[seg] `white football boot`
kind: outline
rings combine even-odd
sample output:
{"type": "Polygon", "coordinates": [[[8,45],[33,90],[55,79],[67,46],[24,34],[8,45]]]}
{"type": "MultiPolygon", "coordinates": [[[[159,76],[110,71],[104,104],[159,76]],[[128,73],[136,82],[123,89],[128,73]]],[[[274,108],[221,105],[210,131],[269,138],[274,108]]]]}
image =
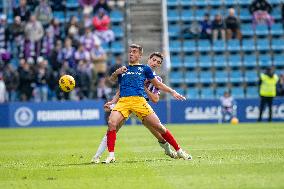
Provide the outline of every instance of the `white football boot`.
{"type": "Polygon", "coordinates": [[[192,160],[192,156],[188,154],[184,151],[181,149],[180,148],[177,152],[177,156],[180,158],[184,159],[185,160],[192,160]]]}
{"type": "Polygon", "coordinates": [[[115,157],[108,156],[105,161],[101,162],[105,164],[114,163],[115,161],[115,157]]]}
{"type": "Polygon", "coordinates": [[[168,142],[164,143],[164,144],[159,142],[160,146],[165,150],[165,154],[170,157],[175,159],[179,158],[176,152],[172,150],[169,143],[168,142]]]}
{"type": "Polygon", "coordinates": [[[99,157],[94,156],[91,161],[91,163],[98,164],[100,163],[100,158],[102,157],[98,156],[99,157]]]}

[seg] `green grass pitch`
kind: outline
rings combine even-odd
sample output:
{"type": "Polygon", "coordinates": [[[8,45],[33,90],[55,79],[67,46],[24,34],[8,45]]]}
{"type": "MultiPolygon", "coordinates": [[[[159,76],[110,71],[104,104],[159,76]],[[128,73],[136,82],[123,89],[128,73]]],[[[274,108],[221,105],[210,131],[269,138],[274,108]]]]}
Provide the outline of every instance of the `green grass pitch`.
{"type": "Polygon", "coordinates": [[[0,129],[0,189],[16,188],[27,189],[49,189],[53,188],[68,189],[100,188],[147,189],[179,189],[188,188],[193,189],[212,188],[245,188],[249,189],[260,188],[284,188],[284,123],[264,123],[260,124],[218,125],[217,124],[168,126],[183,147],[193,155],[193,161],[174,160],[164,155],[162,150],[156,141],[143,126],[125,127],[119,132],[116,148],[117,163],[106,165],[102,164],[96,165],[89,163],[107,127],[43,128],[21,129],[0,129]]]}

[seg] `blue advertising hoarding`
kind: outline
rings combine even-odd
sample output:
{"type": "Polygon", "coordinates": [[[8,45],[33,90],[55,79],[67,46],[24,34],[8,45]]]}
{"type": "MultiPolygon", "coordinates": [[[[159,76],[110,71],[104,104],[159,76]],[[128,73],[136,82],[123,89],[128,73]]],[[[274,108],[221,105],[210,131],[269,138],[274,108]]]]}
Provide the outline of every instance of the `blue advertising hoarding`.
{"type": "MultiPolygon", "coordinates": [[[[9,103],[0,105],[0,127],[30,127],[53,126],[90,126],[105,125],[105,113],[103,109],[104,100],[87,100],[85,101],[48,102],[34,103],[9,103]]],[[[169,123],[216,123],[220,122],[222,117],[221,112],[221,108],[219,100],[192,100],[182,101],[170,100],[170,111],[168,111],[167,101],[162,100],[156,104],[150,103],[152,107],[159,117],[162,123],[167,123],[167,120],[170,120],[169,123]]],[[[240,122],[254,122],[257,120],[259,112],[259,99],[236,99],[237,105],[237,116],[240,122]]],[[[275,98],[273,105],[273,121],[284,121],[284,98],[275,98]]],[[[263,115],[264,121],[268,116],[268,109],[266,108],[263,115]]],[[[131,123],[131,120],[126,123],[131,123]]]]}

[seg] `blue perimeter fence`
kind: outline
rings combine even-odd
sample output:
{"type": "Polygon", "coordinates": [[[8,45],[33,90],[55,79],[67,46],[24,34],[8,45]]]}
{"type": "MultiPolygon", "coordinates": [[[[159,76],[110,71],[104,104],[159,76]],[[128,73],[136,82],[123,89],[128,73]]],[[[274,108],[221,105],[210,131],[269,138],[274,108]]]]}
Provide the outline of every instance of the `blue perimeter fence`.
{"type": "MultiPolygon", "coordinates": [[[[0,104],[0,127],[24,127],[67,126],[96,126],[105,125],[105,113],[103,107],[104,101],[100,100],[89,100],[87,101],[78,101],[74,102],[70,101],[62,102],[21,103],[19,102],[14,103],[0,104]]],[[[180,101],[172,100],[169,102],[161,100],[159,103],[151,105],[159,117],[162,123],[186,123],[190,124],[197,123],[217,123],[221,121],[221,108],[219,100],[194,100],[180,101]],[[170,107],[170,111],[166,110],[170,107]]],[[[259,99],[236,99],[237,107],[237,116],[240,122],[254,122],[257,120],[259,111],[259,99]]],[[[284,121],[284,98],[275,98],[273,105],[273,121],[284,121]]],[[[267,119],[268,115],[268,109],[266,108],[262,119],[267,119]]]]}

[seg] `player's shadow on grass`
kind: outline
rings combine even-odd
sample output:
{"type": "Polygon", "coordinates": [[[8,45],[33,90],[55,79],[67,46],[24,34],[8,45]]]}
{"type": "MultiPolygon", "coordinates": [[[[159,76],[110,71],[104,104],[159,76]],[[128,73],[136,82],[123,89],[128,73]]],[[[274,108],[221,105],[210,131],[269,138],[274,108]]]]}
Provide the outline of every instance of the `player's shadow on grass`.
{"type": "Polygon", "coordinates": [[[147,159],[145,160],[129,160],[119,162],[121,163],[130,163],[128,164],[135,163],[140,163],[151,162],[155,162],[170,161],[174,161],[171,159],[147,159]]]}
{"type": "Polygon", "coordinates": [[[87,162],[83,163],[79,163],[67,164],[56,164],[52,166],[60,166],[58,167],[63,166],[61,167],[70,166],[76,166],[89,165],[93,165],[93,163],[87,162]]]}

